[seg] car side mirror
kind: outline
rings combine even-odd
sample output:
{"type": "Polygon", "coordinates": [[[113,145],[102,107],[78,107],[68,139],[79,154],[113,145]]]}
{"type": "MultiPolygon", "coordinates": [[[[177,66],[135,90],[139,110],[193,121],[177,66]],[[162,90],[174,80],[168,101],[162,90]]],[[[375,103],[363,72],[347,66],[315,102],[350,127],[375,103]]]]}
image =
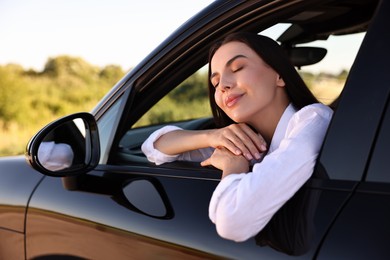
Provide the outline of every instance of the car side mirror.
{"type": "Polygon", "coordinates": [[[96,121],[92,115],[88,113],[76,113],[57,120],[49,124],[32,137],[27,146],[26,151],[26,159],[33,168],[46,175],[58,177],[71,176],[85,173],[96,167],[99,161],[100,155],[100,147],[98,131],[96,121]]]}

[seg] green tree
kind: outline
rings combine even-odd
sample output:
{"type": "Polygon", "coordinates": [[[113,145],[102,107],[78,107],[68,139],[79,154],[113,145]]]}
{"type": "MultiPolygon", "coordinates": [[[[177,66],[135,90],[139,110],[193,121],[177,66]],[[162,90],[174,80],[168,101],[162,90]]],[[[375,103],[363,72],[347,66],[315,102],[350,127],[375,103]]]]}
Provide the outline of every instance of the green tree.
{"type": "Polygon", "coordinates": [[[44,70],[39,72],[30,69],[25,71],[21,66],[13,64],[4,66],[0,66],[0,135],[2,139],[0,143],[0,156],[23,153],[26,144],[31,135],[51,121],[59,117],[72,113],[82,111],[90,111],[107,92],[124,74],[120,66],[111,65],[107,66],[102,69],[86,62],[81,58],[66,56],[60,56],[55,58],[51,58],[46,62],[44,70]]]}
{"type": "Polygon", "coordinates": [[[121,67],[116,65],[107,65],[100,71],[99,76],[101,79],[109,81],[113,81],[113,83],[117,82],[124,74],[124,73],[121,67]]]}
{"type": "Polygon", "coordinates": [[[190,77],[185,80],[185,81],[181,83],[179,87],[174,89],[170,94],[169,92],[169,96],[173,101],[179,102],[183,101],[190,102],[195,100],[206,99],[208,98],[207,77],[207,73],[198,71],[190,77]]]}
{"type": "Polygon", "coordinates": [[[0,119],[2,122],[4,127],[6,128],[14,121],[19,122],[23,122],[23,111],[19,108],[26,107],[26,92],[25,94],[26,86],[26,82],[19,77],[24,72],[17,67],[11,66],[0,67],[0,119]]]}
{"type": "Polygon", "coordinates": [[[53,58],[49,58],[44,67],[43,74],[54,77],[69,76],[75,76],[87,82],[89,82],[98,76],[99,68],[93,66],[85,61],[81,58],[64,55],[65,56],[60,56],[53,58]]]}

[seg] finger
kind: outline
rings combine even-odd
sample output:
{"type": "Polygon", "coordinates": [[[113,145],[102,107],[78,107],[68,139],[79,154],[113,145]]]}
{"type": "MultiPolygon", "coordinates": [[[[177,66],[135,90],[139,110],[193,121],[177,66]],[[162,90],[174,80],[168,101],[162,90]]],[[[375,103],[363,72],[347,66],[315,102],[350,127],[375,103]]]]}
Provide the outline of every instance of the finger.
{"type": "Polygon", "coordinates": [[[231,128],[233,132],[234,130],[235,138],[231,138],[231,140],[242,152],[245,157],[249,160],[253,159],[254,158],[259,159],[260,155],[263,151],[263,141],[262,137],[253,131],[250,127],[245,124],[239,124],[231,128]]]}
{"type": "Polygon", "coordinates": [[[204,166],[202,167],[206,166],[210,166],[211,164],[211,159],[209,158],[201,162],[201,166],[204,166]]]}
{"type": "Polygon", "coordinates": [[[252,147],[248,147],[251,151],[255,151],[252,149],[256,149],[257,148],[258,151],[263,152],[267,150],[267,146],[266,142],[262,136],[251,129],[248,125],[244,124],[240,124],[240,126],[245,134],[246,134],[251,141],[252,142],[246,142],[252,147]],[[251,145],[254,145],[256,148],[255,148],[251,145]]]}
{"type": "Polygon", "coordinates": [[[231,152],[236,155],[243,155],[248,159],[252,159],[252,156],[245,143],[248,142],[248,143],[252,142],[251,140],[245,133],[241,128],[241,127],[236,124],[234,124],[227,127],[224,132],[224,141],[223,146],[229,150],[231,152]]]}
{"type": "Polygon", "coordinates": [[[245,145],[241,144],[239,148],[237,145],[235,145],[242,141],[240,141],[236,136],[235,140],[236,139],[235,141],[231,141],[235,139],[234,138],[230,138],[224,142],[224,145],[220,147],[216,147],[219,148],[226,148],[230,152],[236,155],[241,155],[244,153],[242,149],[246,150],[245,145]]]}
{"type": "Polygon", "coordinates": [[[224,128],[221,133],[220,145],[215,148],[221,148],[223,147],[227,149],[232,153],[236,155],[242,155],[243,153],[242,149],[241,148],[245,149],[245,146],[236,134],[237,130],[234,130],[234,127],[229,126],[225,128],[224,128]]]}

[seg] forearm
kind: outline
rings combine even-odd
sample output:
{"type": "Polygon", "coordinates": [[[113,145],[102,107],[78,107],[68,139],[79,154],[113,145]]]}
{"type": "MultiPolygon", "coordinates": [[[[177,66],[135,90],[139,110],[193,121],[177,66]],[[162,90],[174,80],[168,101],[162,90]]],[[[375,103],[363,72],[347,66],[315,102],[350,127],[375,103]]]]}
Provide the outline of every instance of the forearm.
{"type": "Polygon", "coordinates": [[[161,152],[168,155],[173,155],[180,154],[185,152],[203,148],[210,147],[209,136],[211,130],[198,130],[194,131],[188,130],[176,130],[167,133],[158,138],[154,143],[154,147],[161,152]]]}

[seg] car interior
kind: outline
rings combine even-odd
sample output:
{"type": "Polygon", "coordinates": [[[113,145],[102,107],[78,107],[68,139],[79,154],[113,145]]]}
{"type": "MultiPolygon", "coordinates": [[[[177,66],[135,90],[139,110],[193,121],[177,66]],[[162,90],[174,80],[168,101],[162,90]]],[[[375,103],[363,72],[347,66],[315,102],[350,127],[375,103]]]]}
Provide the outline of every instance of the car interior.
{"type": "MultiPolygon", "coordinates": [[[[254,18],[248,19],[248,23],[241,26],[236,26],[235,30],[244,29],[262,34],[270,27],[282,25],[283,30],[277,35],[272,36],[288,52],[292,62],[299,71],[304,71],[307,66],[321,64],[329,56],[333,54],[331,49],[319,46],[334,38],[360,34],[362,40],[369,26],[371,18],[375,11],[378,1],[366,0],[343,0],[341,1],[329,1],[325,3],[309,5],[301,10],[297,10],[293,13],[285,14],[285,19],[280,17],[267,20],[254,18]],[[263,27],[268,24],[267,28],[263,27]]],[[[176,125],[185,129],[205,129],[214,127],[213,119],[210,114],[197,118],[160,122],[154,124],[136,125],[148,110],[152,111],[154,106],[173,89],[196,72],[203,71],[207,68],[207,44],[203,44],[203,49],[198,48],[192,57],[192,62],[188,62],[191,56],[186,57],[188,65],[170,67],[170,64],[165,64],[165,69],[158,72],[154,78],[142,78],[134,84],[135,91],[131,99],[131,105],[126,106],[121,126],[121,130],[116,138],[117,150],[111,158],[111,162],[115,164],[149,164],[140,148],[143,142],[152,132],[161,127],[168,124],[176,125]]],[[[176,162],[159,167],[179,168],[184,167],[201,167],[197,164],[176,162]]],[[[328,105],[334,109],[336,109],[342,87],[340,91],[328,105]]],[[[358,51],[358,47],[352,58],[351,65],[358,51]]],[[[172,113],[181,108],[177,106],[172,113]]],[[[207,88],[207,82],[204,82],[204,87],[207,88]]]]}

